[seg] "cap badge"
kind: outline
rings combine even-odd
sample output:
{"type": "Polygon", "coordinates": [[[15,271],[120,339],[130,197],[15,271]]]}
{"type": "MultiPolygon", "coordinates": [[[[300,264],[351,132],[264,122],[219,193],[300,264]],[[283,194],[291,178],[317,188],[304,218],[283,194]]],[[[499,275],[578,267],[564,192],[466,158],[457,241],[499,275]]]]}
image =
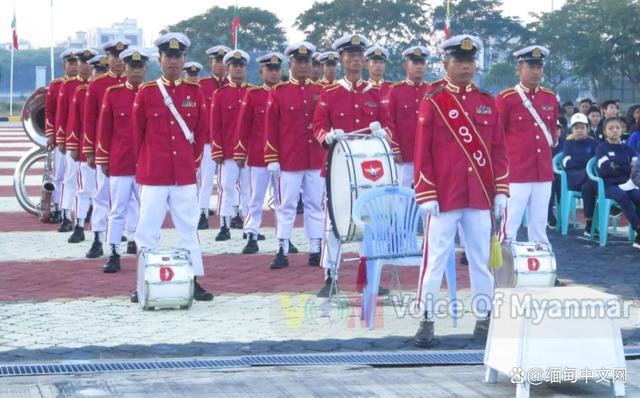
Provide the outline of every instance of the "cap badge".
{"type": "Polygon", "coordinates": [[[192,66],[190,67],[192,68],[190,68],[192,72],[195,72],[199,69],[194,65],[192,66]]]}
{"type": "Polygon", "coordinates": [[[328,55],[328,60],[331,61],[335,61],[335,57],[332,53],[331,55],[328,55]]]}
{"type": "Polygon", "coordinates": [[[539,48],[535,48],[531,53],[532,57],[537,58],[541,58],[542,54],[541,50],[539,48]]]}
{"type": "Polygon", "coordinates": [[[360,37],[358,36],[353,36],[351,40],[351,44],[354,45],[360,45],[361,43],[360,37]]]}
{"type": "Polygon", "coordinates": [[[298,50],[298,53],[302,55],[306,55],[308,52],[307,48],[303,45],[304,46],[300,46],[298,50]]]}
{"type": "Polygon", "coordinates": [[[225,51],[223,49],[219,49],[221,50],[218,50],[217,54],[220,56],[224,56],[225,55],[225,51]]]}
{"type": "Polygon", "coordinates": [[[91,57],[92,54],[91,53],[89,50],[85,50],[83,53],[83,55],[86,59],[87,58],[91,57]]]}
{"type": "Polygon", "coordinates": [[[241,59],[242,57],[241,53],[239,51],[235,51],[234,55],[232,56],[236,59],[241,59]]]}
{"type": "Polygon", "coordinates": [[[140,53],[136,51],[131,56],[131,60],[134,61],[141,61],[142,57],[140,53]]]}
{"type": "Polygon", "coordinates": [[[417,48],[415,48],[413,52],[414,55],[417,56],[422,56],[422,53],[421,49],[417,48]]]}
{"type": "Polygon", "coordinates": [[[374,51],[374,53],[377,57],[378,56],[382,55],[382,52],[380,48],[376,48],[374,51]]]}
{"type": "Polygon", "coordinates": [[[117,42],[115,47],[117,51],[122,51],[124,48],[124,44],[121,42],[117,42]]]}
{"type": "Polygon", "coordinates": [[[177,39],[174,38],[169,41],[169,48],[172,49],[179,49],[179,43],[177,39]]]}
{"type": "Polygon", "coordinates": [[[466,39],[462,40],[460,47],[462,50],[469,51],[473,49],[473,43],[471,39],[469,38],[464,38],[466,39]]]}
{"type": "Polygon", "coordinates": [[[103,65],[107,65],[108,63],[108,61],[106,57],[101,57],[99,61],[100,64],[103,65]]]}
{"type": "Polygon", "coordinates": [[[279,62],[279,58],[277,56],[273,55],[270,60],[270,63],[273,64],[278,64],[279,62]]]}

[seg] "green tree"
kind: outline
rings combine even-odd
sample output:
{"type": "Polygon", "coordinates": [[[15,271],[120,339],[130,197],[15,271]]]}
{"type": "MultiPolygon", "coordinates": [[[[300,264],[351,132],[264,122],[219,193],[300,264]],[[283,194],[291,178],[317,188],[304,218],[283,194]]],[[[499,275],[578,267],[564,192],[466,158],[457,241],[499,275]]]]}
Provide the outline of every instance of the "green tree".
{"type": "Polygon", "coordinates": [[[484,86],[492,92],[497,92],[509,87],[513,87],[518,82],[518,78],[516,74],[514,64],[507,62],[499,62],[493,64],[490,68],[484,80],[484,86]]]}

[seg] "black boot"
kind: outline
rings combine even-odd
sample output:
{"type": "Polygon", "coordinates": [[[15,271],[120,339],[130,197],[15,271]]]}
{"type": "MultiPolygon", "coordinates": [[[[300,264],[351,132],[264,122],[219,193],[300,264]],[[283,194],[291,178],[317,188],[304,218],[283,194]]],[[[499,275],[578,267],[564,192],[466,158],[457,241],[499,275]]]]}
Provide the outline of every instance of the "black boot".
{"type": "Polygon", "coordinates": [[[122,235],[121,238],[121,242],[127,242],[127,240],[128,240],[126,236],[122,235]]]}
{"type": "Polygon", "coordinates": [[[463,251],[460,258],[460,263],[463,265],[469,265],[468,259],[465,251],[463,251]]]}
{"type": "Polygon", "coordinates": [[[136,241],[130,241],[127,243],[127,247],[126,252],[128,254],[133,254],[133,255],[137,254],[137,246],[135,242],[136,241]]]}
{"type": "Polygon", "coordinates": [[[488,334],[490,322],[490,313],[488,313],[486,319],[478,319],[476,322],[473,333],[474,337],[475,338],[482,341],[486,341],[488,334]]]}
{"type": "Polygon", "coordinates": [[[62,222],[62,213],[61,211],[56,209],[51,213],[47,222],[51,224],[57,224],[62,222]]]}
{"type": "Polygon", "coordinates": [[[85,240],[85,236],[84,229],[82,226],[78,225],[74,228],[74,230],[72,234],[68,239],[68,243],[77,243],[81,242],[85,240]]]}
{"type": "Polygon", "coordinates": [[[248,233],[248,239],[246,244],[242,250],[243,255],[244,254],[253,254],[258,252],[259,248],[256,237],[254,234],[250,233],[249,235],[248,233]]]}
{"type": "Polygon", "coordinates": [[[211,215],[215,215],[215,210],[209,209],[208,211],[208,215],[211,216],[211,215]]]}
{"type": "Polygon", "coordinates": [[[115,247],[115,245],[112,245],[112,252],[107,263],[103,266],[103,272],[106,273],[115,273],[119,271],[120,269],[120,255],[116,252],[115,247]]]}
{"type": "Polygon", "coordinates": [[[592,224],[592,220],[586,220],[586,222],[584,232],[584,236],[590,237],[591,235],[592,224]]]}
{"type": "Polygon", "coordinates": [[[205,213],[201,213],[200,216],[200,218],[198,224],[198,230],[205,230],[209,228],[208,219],[207,215],[205,213]]]}
{"type": "Polygon", "coordinates": [[[213,299],[213,294],[209,292],[208,292],[200,286],[195,277],[194,280],[194,300],[199,301],[212,301],[213,299]]]}
{"type": "Polygon", "coordinates": [[[299,252],[299,250],[293,244],[289,239],[289,248],[288,253],[293,254],[298,254],[299,252]]]}
{"type": "Polygon", "coordinates": [[[428,319],[426,313],[421,322],[418,330],[414,337],[414,342],[417,347],[424,348],[429,348],[433,347],[434,343],[434,322],[429,320],[428,319]]]}
{"type": "Polygon", "coordinates": [[[137,291],[135,291],[131,294],[130,299],[130,301],[133,303],[137,303],[139,302],[138,295],[137,291]]]}
{"type": "Polygon", "coordinates": [[[303,201],[301,195],[297,204],[296,211],[297,214],[303,214],[304,212],[304,206],[303,201]]]}
{"type": "MultiPolygon", "coordinates": [[[[257,235],[257,239],[255,239],[259,241],[263,241],[267,238],[265,236],[259,233],[257,235]]],[[[247,234],[245,233],[243,233],[243,239],[247,239],[247,234]]]]}
{"type": "Polygon", "coordinates": [[[271,263],[270,268],[273,269],[281,269],[287,267],[288,267],[289,263],[288,262],[288,257],[285,251],[284,242],[285,241],[281,240],[279,242],[279,249],[277,253],[276,257],[271,263]]]}
{"type": "Polygon", "coordinates": [[[636,227],[635,234],[636,234],[635,239],[633,245],[634,248],[636,248],[640,249],[640,225],[637,229],[636,227]]]}
{"type": "Polygon", "coordinates": [[[319,252],[315,253],[311,253],[309,254],[308,265],[313,266],[319,266],[320,264],[321,257],[321,253],[319,252]]]}
{"type": "Polygon", "coordinates": [[[230,228],[233,229],[243,229],[244,224],[243,221],[242,217],[238,214],[235,214],[237,215],[233,217],[230,222],[230,228]]]}
{"type": "MultiPolygon", "coordinates": [[[[316,295],[317,297],[321,297],[326,298],[330,297],[332,283],[333,279],[330,275],[329,276],[325,281],[325,285],[320,289],[316,295]]],[[[338,286],[336,281],[336,291],[334,291],[334,294],[336,294],[338,290],[338,286]]]]}
{"type": "Polygon", "coordinates": [[[58,229],[58,232],[69,232],[73,230],[73,227],[71,222],[68,218],[64,217],[61,224],[58,229]]]}
{"type": "Polygon", "coordinates": [[[215,240],[218,241],[226,241],[230,239],[231,238],[229,228],[225,225],[223,224],[220,229],[219,233],[216,235],[215,240]]]}
{"type": "Polygon", "coordinates": [[[90,249],[86,254],[87,259],[88,258],[96,258],[100,257],[104,254],[103,252],[103,248],[102,243],[99,239],[97,233],[95,233],[96,235],[94,240],[90,249]]]}

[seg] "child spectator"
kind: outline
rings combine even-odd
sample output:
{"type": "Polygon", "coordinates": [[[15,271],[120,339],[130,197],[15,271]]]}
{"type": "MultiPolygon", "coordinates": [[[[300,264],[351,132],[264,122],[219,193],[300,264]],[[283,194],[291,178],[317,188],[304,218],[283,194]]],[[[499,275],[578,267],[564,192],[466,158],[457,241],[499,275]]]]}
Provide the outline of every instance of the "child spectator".
{"type": "Polygon", "coordinates": [[[604,141],[604,135],[603,135],[601,122],[602,120],[602,115],[598,107],[593,106],[588,110],[587,115],[589,122],[589,135],[598,141],[604,141]]]}
{"type": "Polygon", "coordinates": [[[589,110],[593,105],[593,101],[589,98],[585,98],[580,101],[579,106],[579,112],[584,114],[585,116],[587,115],[589,110]]]}

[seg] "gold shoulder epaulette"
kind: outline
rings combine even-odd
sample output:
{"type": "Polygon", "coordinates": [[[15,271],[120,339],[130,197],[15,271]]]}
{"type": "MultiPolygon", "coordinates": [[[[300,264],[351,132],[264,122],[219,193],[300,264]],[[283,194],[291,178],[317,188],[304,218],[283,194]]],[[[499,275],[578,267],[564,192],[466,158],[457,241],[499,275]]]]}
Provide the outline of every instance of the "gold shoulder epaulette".
{"type": "Polygon", "coordinates": [[[445,79],[440,78],[442,79],[438,79],[428,83],[429,85],[433,85],[437,83],[441,82],[445,79]]]}
{"type": "Polygon", "coordinates": [[[106,73],[103,74],[98,76],[94,78],[93,78],[92,82],[95,81],[96,81],[106,78],[108,76],[110,76],[106,73]]]}
{"type": "Polygon", "coordinates": [[[120,88],[125,87],[125,84],[123,83],[119,83],[121,84],[117,84],[107,87],[106,92],[110,92],[112,90],[120,88]]]}
{"type": "Polygon", "coordinates": [[[541,86],[540,89],[541,91],[549,93],[554,95],[555,97],[555,92],[552,90],[548,88],[541,86]]]}
{"type": "Polygon", "coordinates": [[[84,83],[86,84],[82,84],[77,87],[76,87],[75,91],[77,92],[87,88],[88,86],[88,84],[84,83]]]}
{"type": "Polygon", "coordinates": [[[139,86],[139,89],[143,89],[149,87],[150,87],[156,84],[156,81],[147,81],[149,82],[145,82],[139,86]]]}
{"type": "Polygon", "coordinates": [[[250,85],[249,85],[247,89],[247,91],[254,91],[262,88],[262,86],[250,85]]]}
{"type": "Polygon", "coordinates": [[[402,80],[404,81],[395,82],[397,83],[392,83],[390,86],[390,88],[394,88],[401,85],[406,84],[406,81],[402,80]]]}
{"type": "Polygon", "coordinates": [[[443,90],[447,87],[443,85],[430,92],[426,93],[425,96],[427,98],[431,98],[436,94],[443,91],[443,90]]]}
{"type": "Polygon", "coordinates": [[[280,82],[273,86],[272,89],[275,89],[286,85],[289,84],[289,81],[283,81],[285,82],[280,82]]]}
{"type": "Polygon", "coordinates": [[[54,79],[49,83],[53,83],[62,82],[65,80],[65,77],[61,77],[59,78],[54,79]]]}
{"type": "Polygon", "coordinates": [[[500,92],[498,95],[504,98],[517,93],[517,91],[512,87],[511,87],[500,92]]]}
{"type": "MultiPolygon", "coordinates": [[[[327,92],[331,92],[342,86],[338,83],[335,83],[324,87],[324,91],[327,92]]],[[[375,87],[374,85],[373,87],[375,87]]]]}

